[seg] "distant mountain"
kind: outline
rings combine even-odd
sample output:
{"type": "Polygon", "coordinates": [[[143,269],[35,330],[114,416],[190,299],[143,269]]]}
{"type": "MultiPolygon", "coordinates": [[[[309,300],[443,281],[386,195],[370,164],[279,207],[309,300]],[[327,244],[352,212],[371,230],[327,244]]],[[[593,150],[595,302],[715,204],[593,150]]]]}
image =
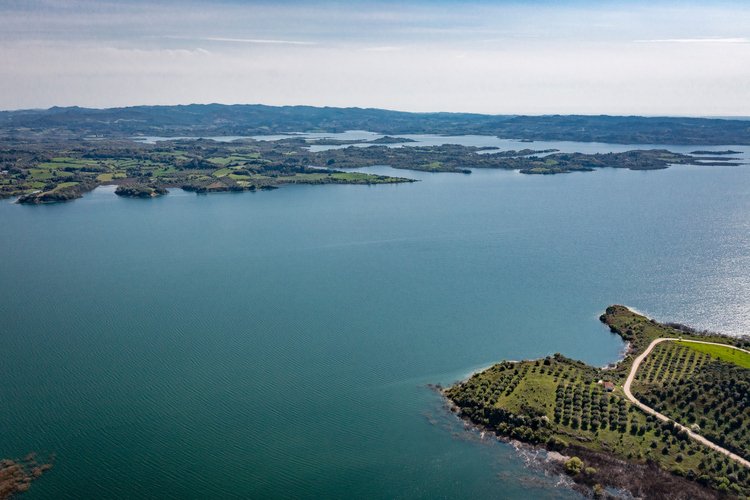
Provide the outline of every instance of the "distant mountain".
{"type": "Polygon", "coordinates": [[[312,107],[308,106],[221,105],[217,104],[199,105],[193,104],[181,106],[144,106],[104,109],[89,109],[76,107],[0,112],[0,130],[6,133],[10,129],[31,129],[39,131],[57,128],[80,134],[102,134],[108,136],[140,134],[185,135],[195,134],[238,135],[300,132],[311,131],[341,132],[354,129],[393,133],[442,133],[468,127],[477,128],[507,118],[486,115],[442,113],[409,113],[376,109],[312,107]]]}
{"type": "Polygon", "coordinates": [[[750,122],[743,120],[668,117],[608,116],[554,115],[556,116],[519,116],[498,123],[491,133],[500,137],[520,137],[538,140],[565,140],[587,142],[599,142],[629,144],[672,144],[689,145],[750,144],[750,122]]]}
{"type": "Polygon", "coordinates": [[[210,135],[256,135],[315,131],[324,132],[342,132],[348,130],[366,130],[390,135],[423,133],[461,135],[467,134],[492,135],[504,138],[535,140],[561,140],[631,144],[739,145],[750,144],[750,121],[739,119],[721,119],[664,117],[556,115],[546,116],[517,116],[458,113],[412,113],[375,109],[298,106],[230,105],[212,104],[204,105],[193,104],[177,106],[139,106],[122,108],[94,109],[75,107],[55,107],[45,110],[0,111],[0,137],[20,139],[45,139],[76,138],[85,136],[128,137],[136,135],[185,136],[210,135]]]}

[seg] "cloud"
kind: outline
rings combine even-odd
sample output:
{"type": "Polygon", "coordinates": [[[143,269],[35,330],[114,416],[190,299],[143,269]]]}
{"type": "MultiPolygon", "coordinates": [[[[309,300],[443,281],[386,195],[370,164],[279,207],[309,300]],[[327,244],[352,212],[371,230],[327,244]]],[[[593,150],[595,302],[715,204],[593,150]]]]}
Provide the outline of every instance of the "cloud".
{"type": "Polygon", "coordinates": [[[368,47],[362,50],[372,52],[389,52],[402,50],[402,48],[401,47],[389,46],[382,46],[380,47],[368,47]]]}
{"type": "Polygon", "coordinates": [[[18,9],[0,9],[0,110],[59,105],[108,106],[202,102],[292,104],[375,107],[419,111],[463,111],[508,114],[533,113],[578,113],[712,115],[750,115],[750,40],[746,35],[750,19],[750,3],[676,6],[655,0],[648,5],[583,2],[411,2],[355,1],[350,4],[222,1],[91,3],[87,0],[63,0],[57,9],[40,6],[29,8],[17,0],[18,9]],[[685,67],[712,67],[710,72],[686,72],[685,67]],[[66,9],[66,1],[82,7],[66,9]]]}
{"type": "Polygon", "coordinates": [[[198,40],[213,41],[223,42],[242,43],[269,44],[277,44],[300,45],[315,45],[315,42],[303,41],[276,40],[262,39],[250,39],[228,38],[207,37],[203,38],[198,38],[198,40]]]}
{"type": "Polygon", "coordinates": [[[745,44],[750,43],[750,39],[746,38],[720,38],[687,38],[665,39],[641,40],[636,40],[635,43],[680,43],[703,44],[745,44]]]}

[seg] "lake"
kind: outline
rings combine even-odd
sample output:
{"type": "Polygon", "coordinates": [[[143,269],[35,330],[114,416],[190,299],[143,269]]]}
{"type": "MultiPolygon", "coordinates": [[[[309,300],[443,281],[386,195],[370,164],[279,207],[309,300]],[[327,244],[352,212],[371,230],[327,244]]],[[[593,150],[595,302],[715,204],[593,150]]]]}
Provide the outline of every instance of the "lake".
{"type": "MultiPolygon", "coordinates": [[[[510,171],[476,170],[471,175],[423,173],[374,167],[365,171],[420,179],[412,184],[291,186],[273,191],[202,195],[173,190],[166,196],[147,200],[119,198],[106,186],[70,203],[31,207],[0,201],[0,380],[0,458],[56,453],[55,466],[31,487],[26,499],[126,498],[131,499],[364,498],[579,498],[526,464],[526,457],[508,445],[467,431],[426,383],[448,384],[503,359],[520,360],[560,353],[600,366],[617,359],[624,345],[597,320],[608,304],[625,304],[650,316],[732,334],[750,333],[750,169],[741,167],[680,166],[658,171],[605,170],[552,176],[529,176],[510,171]]],[[[562,150],[607,150],[610,146],[568,143],[562,150]]],[[[524,143],[523,147],[546,149],[548,143],[524,143]]],[[[749,148],[731,146],[747,161],[749,148]]],[[[668,147],[674,151],[709,149],[668,147]]]]}

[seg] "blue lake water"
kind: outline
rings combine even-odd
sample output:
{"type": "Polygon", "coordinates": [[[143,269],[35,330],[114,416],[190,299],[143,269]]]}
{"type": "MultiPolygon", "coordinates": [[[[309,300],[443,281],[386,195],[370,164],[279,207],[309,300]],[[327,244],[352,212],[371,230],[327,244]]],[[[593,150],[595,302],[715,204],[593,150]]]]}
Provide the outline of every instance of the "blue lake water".
{"type": "Polygon", "coordinates": [[[122,199],[107,186],[70,203],[32,207],[0,201],[0,458],[56,453],[55,466],[24,495],[28,500],[95,498],[161,499],[332,498],[578,498],[530,467],[512,447],[465,432],[426,383],[449,383],[500,360],[533,358],[558,352],[599,365],[616,360],[623,344],[596,319],[608,304],[625,304],[654,317],[735,334],[750,333],[750,168],[689,166],[644,172],[611,170],[551,176],[525,176],[515,172],[475,170],[472,175],[420,173],[377,167],[367,170],[421,179],[413,184],[360,186],[292,186],[269,192],[200,195],[174,190],[167,196],[146,200],[122,199]]]}

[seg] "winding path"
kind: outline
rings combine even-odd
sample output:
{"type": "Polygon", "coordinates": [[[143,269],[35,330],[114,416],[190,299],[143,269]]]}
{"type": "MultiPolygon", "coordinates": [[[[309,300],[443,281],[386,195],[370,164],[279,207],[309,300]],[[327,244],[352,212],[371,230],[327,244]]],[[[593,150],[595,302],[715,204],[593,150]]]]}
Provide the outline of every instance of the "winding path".
{"type": "MultiPolygon", "coordinates": [[[[735,349],[750,354],[750,351],[723,344],[701,341],[689,340],[677,338],[658,338],[653,341],[644,352],[634,360],[630,373],[623,387],[624,392],[628,399],[644,411],[654,415],[662,421],[669,421],[670,419],[664,415],[656,411],[637,400],[632,394],[630,388],[640,364],[650,353],[657,344],[666,341],[675,341],[699,343],[703,344],[718,345],[735,349]]],[[[686,431],[692,438],[714,450],[723,454],[737,461],[747,467],[750,467],[750,462],[735,454],[715,444],[704,437],[694,432],[690,429],[680,424],[675,422],[675,427],[686,431]]]]}

